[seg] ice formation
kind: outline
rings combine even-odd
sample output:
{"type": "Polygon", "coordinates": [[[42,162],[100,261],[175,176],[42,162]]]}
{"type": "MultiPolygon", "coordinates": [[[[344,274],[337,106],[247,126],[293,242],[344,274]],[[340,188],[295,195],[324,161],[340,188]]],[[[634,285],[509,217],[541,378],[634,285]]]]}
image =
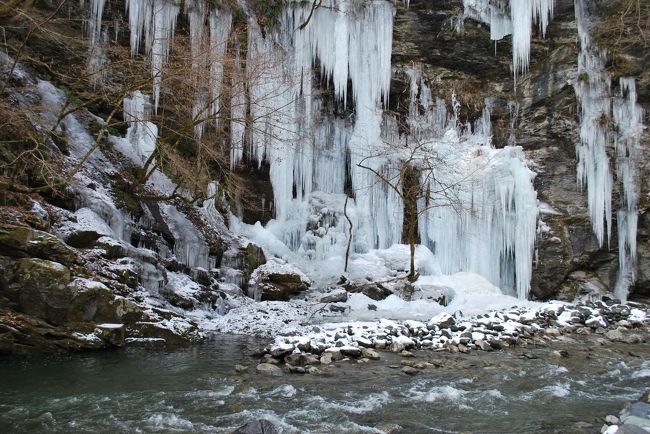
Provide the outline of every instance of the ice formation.
{"type": "MultiPolygon", "coordinates": [[[[420,135],[418,141],[423,152],[421,183],[426,186],[428,193],[420,201],[420,232],[422,240],[434,253],[442,272],[448,274],[464,271],[473,271],[486,277],[494,284],[522,298],[526,298],[529,292],[538,209],[537,196],[532,185],[534,173],[527,168],[526,160],[520,147],[510,146],[498,150],[493,148],[491,141],[490,100],[486,101],[483,117],[474,124],[473,131],[452,127],[458,123],[456,117],[452,115],[446,126],[440,113],[439,101],[434,105],[428,98],[430,91],[423,83],[419,94],[425,96],[420,110],[410,112],[411,123],[418,125],[434,125],[433,129],[420,135]],[[430,124],[430,119],[438,119],[437,123],[430,124]]],[[[411,101],[416,100],[417,86],[411,86],[411,101]]]]}
{"type": "Polygon", "coordinates": [[[158,109],[162,80],[163,68],[166,64],[175,30],[177,17],[180,12],[180,6],[174,0],[126,0],[126,6],[129,16],[129,21],[131,48],[132,55],[138,54],[144,37],[144,52],[150,56],[150,60],[153,80],[154,112],[158,109]]]}
{"type": "Polygon", "coordinates": [[[149,121],[151,114],[151,105],[148,97],[139,91],[134,91],[130,97],[124,98],[124,119],[128,123],[127,138],[133,147],[142,163],[146,162],[155,150],[158,133],[158,129],[156,125],[149,121]]]}
{"type": "Polygon", "coordinates": [[[545,35],[546,30],[553,15],[555,0],[512,0],[497,2],[486,0],[463,0],[464,10],[464,16],[484,22],[490,26],[491,34],[491,39],[497,41],[512,33],[512,47],[513,71],[516,79],[518,74],[523,74],[528,70],[530,59],[530,49],[533,23],[537,23],[542,34],[545,35]]]}
{"type": "MultiPolygon", "coordinates": [[[[226,49],[234,54],[229,95],[231,147],[230,154],[233,167],[243,161],[269,164],[275,218],[266,225],[245,225],[232,216],[233,229],[239,230],[280,256],[302,263],[323,263],[345,255],[350,219],[353,229],[353,253],[375,255],[402,241],[404,209],[401,196],[401,176],[405,160],[419,172],[424,194],[419,202],[419,229],[423,244],[433,252],[421,268],[428,273],[470,271],[480,274],[514,295],[525,298],[529,289],[537,212],[536,195],[532,187],[533,174],[527,167],[521,148],[510,146],[497,151],[491,145],[489,100],[483,116],[472,125],[458,122],[458,101],[453,98],[450,111],[443,100],[434,99],[415,71],[410,72],[412,80],[411,112],[407,122],[411,133],[404,135],[395,119],[383,112],[390,92],[392,38],[394,7],[389,1],[358,2],[343,0],[325,0],[301,30],[310,13],[310,6],[296,2],[283,11],[272,29],[262,29],[255,19],[249,19],[245,43],[231,32],[231,14],[199,2],[186,2],[184,12],[189,20],[193,78],[196,90],[193,112],[196,122],[195,134],[202,135],[207,124],[201,120],[204,114],[216,115],[221,109],[226,49]],[[322,107],[331,103],[321,96],[322,88],[331,86],[337,106],[354,109],[353,119],[326,114],[322,107]]],[[[127,0],[132,54],[143,51],[150,56],[153,79],[153,112],[158,107],[162,80],[180,6],[171,0],[127,0]]],[[[479,1],[467,2],[481,8],[480,19],[493,23],[492,38],[498,39],[511,32],[516,34],[513,58],[516,73],[527,70],[532,22],[537,21],[544,31],[553,8],[552,0],[511,1],[511,15],[479,1]]],[[[128,138],[144,162],[154,151],[157,129],[149,120],[151,110],[146,96],[137,91],[124,101],[126,119],[129,123],[128,138]]],[[[209,267],[204,241],[192,234],[182,233],[180,216],[170,207],[164,213],[175,236],[183,241],[175,247],[176,256],[189,266],[209,267]]],[[[214,200],[208,199],[205,212],[213,215],[214,200]]],[[[232,282],[240,283],[241,276],[232,276],[232,282]]]]}
{"type": "MultiPolygon", "coordinates": [[[[454,99],[450,114],[442,100],[433,100],[430,89],[421,83],[417,71],[411,71],[411,113],[408,120],[411,135],[401,135],[396,120],[382,112],[381,103],[387,100],[390,72],[392,8],[386,3],[375,3],[363,10],[356,10],[346,2],[344,14],[331,10],[316,11],[304,33],[297,33],[293,40],[286,37],[304,18],[304,10],[294,8],[284,19],[283,35],[277,36],[281,49],[268,44],[254,26],[249,34],[249,66],[260,56],[276,50],[273,59],[286,54],[284,61],[272,64],[277,71],[267,72],[269,77],[252,84],[251,93],[271,104],[274,114],[290,121],[279,134],[255,134],[250,152],[259,162],[266,158],[270,161],[276,216],[266,227],[236,224],[235,228],[277,254],[291,261],[320,261],[321,269],[333,257],[342,257],[347,243],[348,223],[343,214],[345,176],[349,173],[354,200],[349,202],[346,213],[352,222],[354,252],[361,253],[374,249],[384,249],[402,241],[403,212],[400,175],[405,160],[421,171],[421,183],[430,193],[428,202],[423,199],[420,204],[419,226],[422,243],[432,249],[439,264],[429,267],[447,273],[475,271],[510,292],[525,299],[529,290],[537,213],[536,194],[532,186],[533,173],[528,169],[521,148],[511,146],[501,150],[492,149],[489,106],[473,127],[459,124],[457,116],[458,104],[454,99]],[[347,98],[345,82],[351,82],[354,123],[333,117],[321,118],[320,100],[314,91],[304,86],[311,78],[310,65],[318,60],[322,78],[333,84],[333,93],[343,104],[347,98]],[[294,81],[274,81],[273,77],[294,77],[294,81]],[[313,131],[309,140],[301,131],[313,131]],[[364,29],[363,36],[357,34],[360,25],[364,29]]],[[[259,116],[259,131],[273,131],[273,116],[259,116]]]]}
{"type": "Polygon", "coordinates": [[[620,78],[620,95],[611,95],[611,78],[605,69],[606,53],[600,51],[591,43],[590,30],[593,25],[590,21],[587,6],[584,0],[575,0],[576,16],[581,45],[581,50],[578,61],[578,79],[575,85],[576,94],[580,105],[580,141],[576,146],[578,161],[578,181],[581,186],[586,184],[590,214],[594,232],[601,246],[611,236],[612,218],[612,200],[613,178],[610,167],[610,158],[607,151],[614,144],[617,179],[622,186],[621,203],[617,215],[619,267],[615,292],[618,297],[626,300],[629,286],[635,281],[637,224],[638,216],[637,204],[640,190],[639,167],[640,138],[643,130],[643,111],[636,101],[636,84],[633,78],[620,78]]]}
{"type": "Polygon", "coordinates": [[[574,85],[580,108],[580,141],[576,146],[578,165],[577,172],[579,185],[587,188],[588,203],[594,232],[601,247],[607,237],[608,243],[611,233],[611,212],[612,176],[607,152],[608,134],[608,124],[611,112],[610,89],[610,76],[604,71],[605,55],[592,46],[588,30],[589,23],[585,3],[581,0],[576,0],[576,17],[581,46],[578,62],[578,79],[574,85]]]}
{"type": "Polygon", "coordinates": [[[622,300],[626,299],[630,285],[634,283],[636,271],[636,244],[638,213],[637,205],[640,193],[640,177],[639,170],[641,145],[640,141],[643,130],[643,110],[637,103],[636,82],[630,78],[620,78],[621,95],[613,101],[613,118],[618,128],[618,134],[615,139],[617,174],[623,185],[622,203],[617,215],[619,262],[619,269],[615,291],[615,295],[622,300]]]}
{"type": "Polygon", "coordinates": [[[201,234],[197,230],[193,224],[182,214],[178,210],[174,205],[168,204],[161,204],[160,209],[170,230],[174,236],[175,243],[173,248],[173,252],[179,262],[192,268],[199,267],[208,270],[214,268],[214,264],[209,255],[209,249],[201,234]]]}

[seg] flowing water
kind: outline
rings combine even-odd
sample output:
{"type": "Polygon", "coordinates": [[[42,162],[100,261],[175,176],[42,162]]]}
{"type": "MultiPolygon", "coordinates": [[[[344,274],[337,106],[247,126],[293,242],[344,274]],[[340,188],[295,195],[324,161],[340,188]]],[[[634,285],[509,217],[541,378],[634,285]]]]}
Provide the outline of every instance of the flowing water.
{"type": "Polygon", "coordinates": [[[248,356],[264,342],[244,337],[219,336],[202,345],[170,349],[132,348],[111,352],[84,354],[33,361],[0,360],[0,432],[230,432],[248,421],[259,418],[269,418],[285,432],[343,433],[374,432],[399,424],[408,433],[447,432],[513,433],[534,432],[599,432],[604,415],[618,412],[626,401],[632,400],[650,386],[650,345],[598,344],[595,336],[586,337],[587,342],[571,340],[555,343],[550,347],[528,347],[490,353],[459,354],[419,352],[413,360],[438,362],[442,367],[427,369],[412,377],[401,373],[399,356],[382,352],[382,361],[364,363],[340,362],[325,368],[329,376],[291,374],[280,377],[264,377],[255,373],[256,360],[248,356]],[[232,367],[238,363],[250,366],[247,372],[238,375],[232,367]],[[557,357],[552,350],[567,349],[569,357],[557,357]]]}

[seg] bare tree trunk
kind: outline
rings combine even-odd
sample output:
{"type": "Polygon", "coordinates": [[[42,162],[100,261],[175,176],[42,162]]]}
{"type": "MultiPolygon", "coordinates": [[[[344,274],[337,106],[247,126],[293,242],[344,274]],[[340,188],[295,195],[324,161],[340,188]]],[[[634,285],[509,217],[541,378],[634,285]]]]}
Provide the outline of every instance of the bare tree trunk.
{"type": "Polygon", "coordinates": [[[415,271],[415,254],[416,248],[415,231],[413,225],[409,229],[409,236],[410,258],[410,268],[408,281],[413,282],[417,279],[415,271]]]}
{"type": "Polygon", "coordinates": [[[344,214],[350,226],[349,227],[349,231],[348,240],[345,257],[345,261],[344,272],[346,272],[346,274],[348,269],[349,255],[351,246],[353,231],[353,224],[347,213],[347,205],[349,197],[347,195],[346,198],[344,206],[344,214]]]}

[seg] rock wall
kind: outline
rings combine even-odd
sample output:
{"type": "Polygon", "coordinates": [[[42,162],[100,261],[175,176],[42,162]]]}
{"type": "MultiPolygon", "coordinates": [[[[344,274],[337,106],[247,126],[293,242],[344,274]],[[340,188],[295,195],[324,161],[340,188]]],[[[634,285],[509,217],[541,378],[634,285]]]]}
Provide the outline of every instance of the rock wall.
{"type": "MultiPolygon", "coordinates": [[[[543,39],[537,31],[533,35],[529,73],[517,77],[516,86],[511,69],[511,37],[496,42],[490,40],[490,29],[486,24],[470,18],[462,19],[464,10],[462,1],[434,2],[412,0],[409,5],[398,6],[394,29],[392,106],[397,107],[404,104],[404,90],[408,85],[407,69],[420,64],[424,77],[431,85],[432,94],[449,101],[454,92],[462,105],[461,114],[471,120],[480,118],[485,98],[492,98],[493,145],[501,147],[513,140],[524,149],[536,172],[535,187],[542,203],[531,292],[534,298],[545,299],[556,297],[571,299],[579,293],[597,288],[603,291],[615,289],[618,267],[617,235],[615,216],[610,242],[600,247],[592,229],[586,195],[578,186],[577,175],[576,143],[579,139],[579,107],[574,89],[578,74],[578,57],[580,47],[573,0],[557,0],[553,18],[543,39]]],[[[648,245],[645,210],[648,204],[647,176],[648,170],[646,155],[649,140],[647,129],[641,140],[643,155],[641,169],[640,229],[638,235],[638,280],[631,290],[631,297],[647,295],[648,245]]],[[[618,92],[616,78],[627,73],[638,78],[638,101],[648,109],[647,74],[641,66],[647,61],[647,50],[637,46],[629,46],[625,55],[635,67],[619,68],[610,62],[608,72],[613,76],[612,95],[618,92]]],[[[605,14],[602,2],[588,1],[593,20],[613,19],[605,14]]],[[[615,177],[613,208],[619,208],[621,201],[620,186],[615,177]]],[[[607,150],[612,162],[616,155],[612,142],[607,150]]]]}

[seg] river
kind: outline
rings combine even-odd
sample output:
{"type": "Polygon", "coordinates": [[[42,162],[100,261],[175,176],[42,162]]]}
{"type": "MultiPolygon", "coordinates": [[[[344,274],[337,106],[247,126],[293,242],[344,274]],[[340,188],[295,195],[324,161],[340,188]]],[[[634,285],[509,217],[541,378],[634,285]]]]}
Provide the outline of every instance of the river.
{"type": "Polygon", "coordinates": [[[263,341],[237,336],[217,336],[200,345],[176,348],[126,348],[115,351],[79,354],[33,360],[0,360],[0,433],[59,432],[127,433],[138,432],[229,432],[249,421],[260,418],[271,419],[283,432],[344,433],[388,431],[397,424],[404,433],[455,432],[500,433],[599,432],[604,415],[618,413],[626,401],[632,400],[650,386],[650,345],[644,344],[630,345],[607,343],[593,335],[568,337],[547,346],[519,348],[487,353],[455,354],[427,351],[417,352],[413,360],[435,362],[442,367],[425,369],[415,376],[406,376],[399,368],[401,356],[381,352],[382,360],[365,363],[339,362],[323,368],[327,376],[287,374],[282,377],[265,377],[254,372],[257,361],[249,355],[263,345],[263,341]],[[240,375],[234,369],[235,363],[251,367],[240,375]],[[558,350],[567,351],[568,357],[559,357],[558,350]]]}

